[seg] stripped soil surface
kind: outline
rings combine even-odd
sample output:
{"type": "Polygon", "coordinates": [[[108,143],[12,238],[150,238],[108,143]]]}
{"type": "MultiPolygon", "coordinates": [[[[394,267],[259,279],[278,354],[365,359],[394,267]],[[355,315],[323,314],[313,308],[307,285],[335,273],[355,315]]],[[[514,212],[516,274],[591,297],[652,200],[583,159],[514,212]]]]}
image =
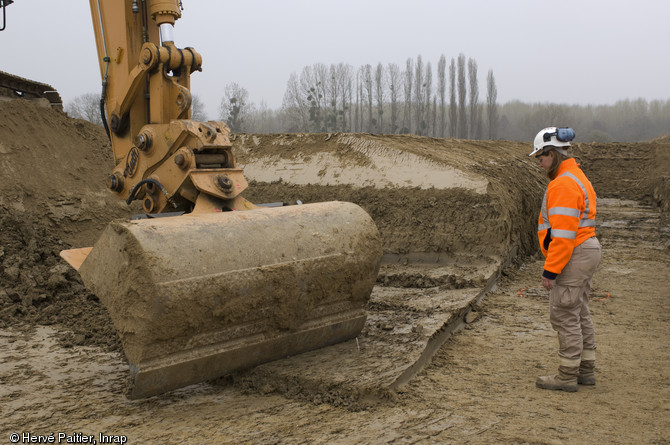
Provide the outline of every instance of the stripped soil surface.
{"type": "MultiPolygon", "coordinates": [[[[92,245],[108,222],[138,212],[117,201],[104,188],[104,180],[111,167],[111,152],[102,129],[28,102],[0,102],[0,207],[0,443],[9,443],[10,434],[93,436],[100,443],[100,434],[125,435],[129,443],[624,443],[670,443],[670,301],[664,279],[670,272],[670,231],[668,211],[670,145],[667,139],[637,144],[577,144],[573,149],[600,196],[597,232],[603,245],[603,260],[594,280],[591,306],[598,339],[597,384],[572,394],[535,389],[535,376],[555,372],[557,342],[549,323],[546,293],[540,287],[541,260],[537,257],[533,229],[545,179],[524,155],[528,148],[515,142],[474,142],[374,135],[375,143],[393,146],[466,172],[475,184],[471,188],[423,187],[421,183],[353,186],[323,171],[324,184],[297,184],[286,181],[253,180],[247,196],[255,202],[298,199],[308,202],[338,199],[357,202],[373,216],[382,234],[385,253],[399,271],[382,275],[393,284],[428,290],[430,280],[412,264],[430,253],[506,258],[508,264],[494,288],[475,309],[465,328],[449,339],[413,380],[381,398],[365,402],[345,393],[325,399],[322,391],[291,388],[291,382],[257,384],[243,373],[140,401],[130,401],[124,395],[127,367],[119,342],[106,310],[57,255],[62,248],[92,245]],[[477,177],[487,178],[486,193],[473,192],[477,177]]],[[[366,158],[327,146],[324,152],[337,154],[343,164],[366,167],[366,158]]],[[[279,146],[294,135],[257,136],[264,148],[263,138],[273,138],[279,146]]],[[[300,151],[318,157],[320,150],[303,146],[300,151]]],[[[322,135],[324,142],[344,140],[322,135]]],[[[251,155],[239,147],[241,160],[251,155]]],[[[372,136],[345,136],[358,141],[372,136]]]]}

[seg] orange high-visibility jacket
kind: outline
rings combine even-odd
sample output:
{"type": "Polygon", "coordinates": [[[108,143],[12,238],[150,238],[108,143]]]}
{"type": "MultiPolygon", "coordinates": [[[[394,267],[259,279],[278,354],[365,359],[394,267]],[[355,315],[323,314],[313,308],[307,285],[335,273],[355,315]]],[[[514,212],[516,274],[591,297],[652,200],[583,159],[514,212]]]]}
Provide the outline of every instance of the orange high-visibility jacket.
{"type": "Polygon", "coordinates": [[[545,193],[538,223],[538,237],[545,260],[543,276],[550,279],[555,279],[562,271],[570,259],[574,248],[589,238],[595,236],[596,194],[590,182],[574,159],[568,158],[561,163],[556,176],[549,184],[545,193]]]}

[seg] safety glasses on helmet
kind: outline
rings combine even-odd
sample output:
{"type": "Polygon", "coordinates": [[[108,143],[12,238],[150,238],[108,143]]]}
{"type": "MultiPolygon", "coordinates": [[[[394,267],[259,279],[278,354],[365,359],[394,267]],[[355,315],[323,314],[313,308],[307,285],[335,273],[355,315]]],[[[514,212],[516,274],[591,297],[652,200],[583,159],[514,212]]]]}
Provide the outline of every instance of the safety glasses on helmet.
{"type": "Polygon", "coordinates": [[[556,139],[561,142],[568,142],[572,141],[575,137],[575,133],[573,129],[568,127],[560,127],[562,128],[557,128],[555,132],[550,132],[544,133],[543,138],[544,142],[550,142],[552,136],[556,136],[556,139]]]}

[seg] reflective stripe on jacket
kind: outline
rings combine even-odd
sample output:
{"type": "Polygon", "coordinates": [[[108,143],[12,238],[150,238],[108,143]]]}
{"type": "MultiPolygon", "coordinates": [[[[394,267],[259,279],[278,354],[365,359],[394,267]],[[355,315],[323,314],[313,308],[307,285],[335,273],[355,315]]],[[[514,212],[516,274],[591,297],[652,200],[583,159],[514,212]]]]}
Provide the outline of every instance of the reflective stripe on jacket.
{"type": "Polygon", "coordinates": [[[555,279],[556,275],[560,274],[570,259],[573,249],[589,238],[595,235],[596,195],[592,186],[574,159],[568,158],[561,163],[556,176],[549,184],[545,193],[538,223],[538,236],[542,252],[545,257],[544,276],[551,279],[555,279]]]}

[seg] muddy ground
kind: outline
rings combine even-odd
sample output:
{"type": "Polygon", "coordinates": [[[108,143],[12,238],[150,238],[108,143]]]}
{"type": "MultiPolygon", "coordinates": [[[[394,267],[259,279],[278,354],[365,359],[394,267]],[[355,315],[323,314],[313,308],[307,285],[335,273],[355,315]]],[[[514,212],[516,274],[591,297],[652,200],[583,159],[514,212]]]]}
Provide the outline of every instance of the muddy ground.
{"type": "MultiPolygon", "coordinates": [[[[546,294],[540,287],[541,262],[535,253],[533,226],[545,179],[524,156],[525,144],[506,142],[490,143],[374,136],[375,141],[488,178],[487,193],[478,193],[466,188],[424,188],[419,184],[356,187],[329,177],[327,169],[321,176],[336,183],[325,185],[253,181],[248,196],[255,201],[344,199],[357,202],[371,214],[381,229],[385,252],[396,270],[425,258],[426,253],[463,255],[469,252],[508,263],[494,289],[487,294],[464,329],[450,338],[416,377],[396,391],[364,404],[347,396],[326,399],[320,391],[311,393],[255,383],[243,374],[197,385],[143,401],[130,401],[123,396],[127,370],[119,343],[106,311],[56,255],[64,247],[91,245],[108,221],[135,213],[104,191],[104,179],[109,167],[109,150],[103,130],[33,104],[17,101],[0,103],[0,241],[0,426],[0,443],[8,443],[12,432],[40,435],[109,434],[127,436],[129,443],[512,443],[668,443],[670,439],[670,304],[664,278],[670,273],[670,230],[667,217],[670,144],[667,139],[641,144],[581,144],[573,148],[600,196],[598,233],[604,248],[603,262],[595,277],[591,305],[598,336],[597,385],[572,394],[539,390],[533,385],[536,375],[553,372],[557,362],[555,336],[549,324],[546,294]]],[[[385,274],[385,278],[402,277],[404,287],[430,290],[430,283],[415,268],[409,273],[385,274]]],[[[365,159],[329,148],[346,164],[365,165],[365,159]]]]}

